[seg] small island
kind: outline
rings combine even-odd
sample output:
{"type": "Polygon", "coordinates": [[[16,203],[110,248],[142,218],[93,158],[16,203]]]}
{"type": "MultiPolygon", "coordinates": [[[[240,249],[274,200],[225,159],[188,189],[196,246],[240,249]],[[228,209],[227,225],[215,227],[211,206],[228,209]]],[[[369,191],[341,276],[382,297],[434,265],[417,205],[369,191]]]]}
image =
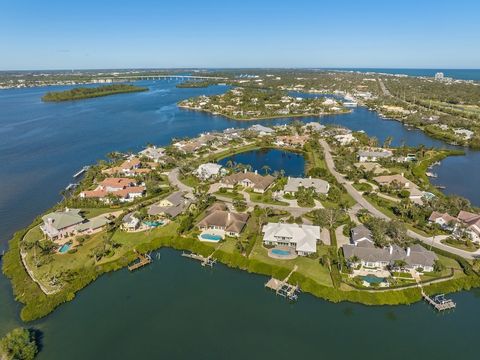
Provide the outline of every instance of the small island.
{"type": "Polygon", "coordinates": [[[178,105],[181,108],[199,111],[203,111],[211,113],[215,115],[221,115],[234,120],[253,121],[251,120],[270,119],[288,117],[306,117],[339,114],[350,112],[341,103],[331,98],[313,98],[293,97],[282,91],[257,89],[237,87],[221,95],[207,96],[202,96],[181,101],[178,105]]]}
{"type": "Polygon", "coordinates": [[[48,102],[56,102],[67,101],[91,98],[106,96],[117,94],[136,92],[140,92],[147,91],[149,88],[142,87],[126,84],[115,84],[91,88],[81,87],[74,88],[70,90],[58,92],[49,92],[45,94],[42,98],[43,101],[48,102]]]}

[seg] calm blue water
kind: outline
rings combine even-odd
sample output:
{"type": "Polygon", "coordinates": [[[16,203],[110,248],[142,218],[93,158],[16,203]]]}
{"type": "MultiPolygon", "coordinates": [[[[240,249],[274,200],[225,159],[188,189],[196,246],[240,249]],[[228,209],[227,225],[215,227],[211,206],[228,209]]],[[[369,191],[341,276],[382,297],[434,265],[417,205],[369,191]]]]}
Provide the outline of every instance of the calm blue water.
{"type": "Polygon", "coordinates": [[[480,69],[420,69],[400,68],[396,69],[388,68],[344,68],[336,69],[332,68],[331,70],[359,71],[362,72],[372,72],[392,74],[402,74],[412,76],[423,76],[432,77],[438,72],[443,72],[445,76],[454,78],[455,79],[480,81],[480,69]]]}
{"type": "MultiPolygon", "coordinates": [[[[162,258],[143,270],[132,274],[125,270],[104,276],[81,292],[73,302],[63,305],[51,315],[34,324],[44,332],[44,348],[38,359],[100,359],[152,358],[243,359],[247,357],[317,357],[319,349],[326,357],[341,358],[358,356],[367,344],[372,344],[368,351],[371,357],[373,347],[378,357],[395,359],[429,357],[449,359],[455,356],[474,359],[477,354],[475,346],[478,322],[474,315],[479,305],[478,291],[452,295],[459,306],[453,314],[438,315],[423,303],[401,307],[370,307],[348,304],[331,304],[303,294],[297,304],[291,305],[263,289],[266,278],[217,266],[212,271],[201,268],[198,263],[187,261],[174,252],[162,250],[162,258]],[[344,347],[346,328],[355,335],[348,339],[352,346],[344,347]],[[366,324],[376,330],[374,342],[370,332],[364,332],[366,324]]],[[[176,89],[174,82],[140,82],[152,88],[149,93],[127,94],[68,103],[48,104],[39,101],[44,92],[63,88],[16,89],[0,91],[0,215],[0,247],[17,230],[30,223],[34,217],[60,199],[59,192],[72,181],[72,175],[83,166],[94,162],[110,151],[138,150],[147,143],[168,144],[172,137],[193,136],[202,131],[248,126],[252,124],[178,109],[175,102],[191,96],[221,93],[226,88],[218,86],[201,89],[176,89]]],[[[442,142],[433,140],[416,130],[409,131],[398,122],[381,120],[372,112],[358,107],[351,115],[322,117],[321,122],[341,124],[356,130],[362,129],[381,140],[392,134],[395,144],[425,144],[429,146],[443,146],[442,142]]],[[[448,159],[437,170],[439,182],[448,186],[448,191],[457,191],[479,204],[480,162],[479,152],[468,152],[468,156],[448,159]]],[[[8,281],[0,275],[0,336],[18,324],[19,304],[14,302],[8,281]]],[[[274,170],[284,167],[293,175],[302,175],[304,165],[292,154],[270,158],[268,154],[249,153],[241,162],[252,163],[261,171],[260,161],[265,161],[274,170]]],[[[276,119],[262,124],[284,124],[287,120],[276,119]]]]}
{"type": "Polygon", "coordinates": [[[260,150],[255,150],[231,156],[223,159],[218,162],[224,166],[230,160],[237,164],[251,165],[254,171],[256,170],[260,174],[264,175],[265,173],[263,166],[267,165],[269,168],[268,173],[272,173],[276,171],[284,170],[286,176],[294,176],[299,177],[304,174],[305,166],[305,161],[302,155],[296,153],[274,149],[264,149],[260,150]]]}

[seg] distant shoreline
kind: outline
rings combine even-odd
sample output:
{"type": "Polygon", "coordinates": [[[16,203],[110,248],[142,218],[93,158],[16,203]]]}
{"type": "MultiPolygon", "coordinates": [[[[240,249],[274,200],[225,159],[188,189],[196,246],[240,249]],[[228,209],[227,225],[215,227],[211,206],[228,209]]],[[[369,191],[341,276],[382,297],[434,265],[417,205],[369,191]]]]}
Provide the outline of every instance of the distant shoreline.
{"type": "Polygon", "coordinates": [[[351,110],[341,112],[329,113],[319,113],[297,114],[273,115],[269,116],[265,116],[249,118],[239,118],[225,114],[221,113],[216,113],[209,110],[204,109],[200,109],[182,105],[177,104],[178,107],[187,110],[208,113],[208,114],[221,116],[231,120],[240,121],[248,121],[271,120],[283,118],[292,118],[315,117],[320,117],[328,115],[338,115],[345,114],[351,112],[351,110]]]}
{"type": "Polygon", "coordinates": [[[84,87],[77,87],[69,90],[57,92],[48,92],[42,97],[42,101],[47,102],[58,102],[71,101],[85,99],[108,96],[113,95],[127,93],[148,91],[148,88],[144,87],[140,87],[132,85],[120,84],[116,84],[114,85],[109,85],[92,88],[84,87]]]}

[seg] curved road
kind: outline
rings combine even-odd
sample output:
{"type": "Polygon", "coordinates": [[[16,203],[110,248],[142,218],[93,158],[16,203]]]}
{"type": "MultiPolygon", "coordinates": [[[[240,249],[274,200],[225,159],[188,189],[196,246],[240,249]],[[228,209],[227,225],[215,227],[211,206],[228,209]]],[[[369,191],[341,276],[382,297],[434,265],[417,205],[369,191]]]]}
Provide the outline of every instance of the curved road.
{"type": "MultiPolygon", "coordinates": [[[[341,174],[336,171],[330,147],[326,141],[320,138],[319,142],[323,149],[326,164],[329,170],[339,183],[343,185],[346,190],[359,205],[374,216],[389,221],[392,219],[380,211],[367,201],[341,174]]],[[[468,259],[474,259],[480,257],[480,250],[473,252],[469,252],[448,246],[439,242],[446,236],[430,237],[425,237],[411,230],[407,230],[408,236],[418,240],[429,246],[433,246],[440,249],[468,259]]]]}

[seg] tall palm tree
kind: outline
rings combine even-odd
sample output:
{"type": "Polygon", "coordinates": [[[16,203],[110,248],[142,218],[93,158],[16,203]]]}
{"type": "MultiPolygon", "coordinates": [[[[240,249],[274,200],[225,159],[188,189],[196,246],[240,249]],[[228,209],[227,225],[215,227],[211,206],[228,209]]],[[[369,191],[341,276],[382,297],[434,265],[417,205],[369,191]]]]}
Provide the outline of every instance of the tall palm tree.
{"type": "Polygon", "coordinates": [[[262,170],[264,170],[266,176],[267,174],[268,176],[268,172],[269,173],[271,169],[270,166],[266,165],[264,165],[263,167],[262,165],[262,170]]]}

